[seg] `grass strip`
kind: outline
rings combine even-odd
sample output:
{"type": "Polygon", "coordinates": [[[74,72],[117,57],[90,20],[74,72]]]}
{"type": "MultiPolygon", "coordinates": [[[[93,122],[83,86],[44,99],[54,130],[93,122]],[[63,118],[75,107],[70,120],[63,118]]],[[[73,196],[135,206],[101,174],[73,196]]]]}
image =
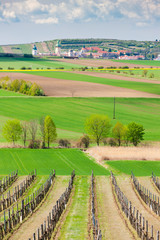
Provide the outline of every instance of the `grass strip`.
{"type": "Polygon", "coordinates": [[[72,204],[70,208],[70,211],[67,216],[62,229],[61,230],[59,239],[63,240],[72,239],[76,239],[82,240],[87,239],[88,235],[87,228],[88,230],[88,220],[89,202],[89,198],[90,178],[85,176],[78,176],[75,180],[75,195],[74,195],[72,200],[72,204]]]}

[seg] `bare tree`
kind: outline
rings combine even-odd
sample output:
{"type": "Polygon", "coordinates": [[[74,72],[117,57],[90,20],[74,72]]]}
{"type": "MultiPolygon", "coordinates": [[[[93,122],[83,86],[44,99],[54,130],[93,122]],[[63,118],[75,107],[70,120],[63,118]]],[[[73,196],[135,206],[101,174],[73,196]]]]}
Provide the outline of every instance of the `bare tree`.
{"type": "Polygon", "coordinates": [[[24,143],[24,147],[25,147],[27,139],[28,126],[28,122],[24,121],[26,122],[24,122],[21,124],[22,130],[22,135],[21,135],[23,143],[24,143]]]}
{"type": "Polygon", "coordinates": [[[44,125],[45,120],[45,116],[42,116],[40,119],[40,129],[42,140],[42,148],[45,148],[45,123],[44,125]]]}
{"type": "Polygon", "coordinates": [[[35,143],[37,131],[38,129],[38,124],[37,120],[31,120],[29,124],[29,131],[31,135],[31,139],[33,144],[35,143]]]}

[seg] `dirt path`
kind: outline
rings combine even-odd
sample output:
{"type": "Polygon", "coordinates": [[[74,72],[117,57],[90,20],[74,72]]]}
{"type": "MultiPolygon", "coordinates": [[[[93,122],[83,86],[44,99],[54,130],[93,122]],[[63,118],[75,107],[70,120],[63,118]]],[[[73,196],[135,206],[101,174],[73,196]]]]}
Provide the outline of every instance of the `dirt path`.
{"type": "Polygon", "coordinates": [[[160,193],[158,192],[154,186],[154,184],[151,178],[149,177],[139,177],[138,180],[142,186],[143,186],[147,189],[153,194],[160,197],[160,193]]]}
{"type": "Polygon", "coordinates": [[[33,75],[21,73],[10,73],[0,72],[0,77],[8,75],[12,79],[23,79],[28,81],[35,82],[40,85],[43,89],[46,95],[50,96],[59,97],[134,97],[155,98],[160,98],[160,95],[153,94],[145,92],[138,91],[126,88],[118,87],[107,85],[102,84],[85,82],[69,80],[58,79],[52,78],[33,75]]]}
{"type": "Polygon", "coordinates": [[[114,62],[110,60],[106,59],[96,59],[98,60],[94,59],[60,59],[58,60],[57,58],[57,61],[64,62],[68,63],[81,65],[95,67],[103,66],[104,67],[112,67],[110,66],[118,67],[127,66],[131,68],[137,67],[144,68],[149,68],[151,67],[158,68],[156,65],[155,67],[153,66],[145,65],[135,64],[119,62],[114,62]]]}
{"type": "Polygon", "coordinates": [[[128,146],[128,147],[123,146],[119,147],[114,147],[114,148],[110,146],[90,147],[86,152],[92,157],[96,159],[98,163],[103,163],[104,159],[113,160],[111,161],[118,160],[141,160],[156,161],[160,161],[160,147],[158,142],[157,145],[144,146],[140,146],[136,147],[135,146],[131,147],[128,146]]]}
{"type": "Polygon", "coordinates": [[[26,178],[28,176],[19,176],[15,182],[9,187],[11,188],[9,188],[0,196],[4,195],[4,198],[7,198],[7,193],[10,191],[11,196],[13,194],[13,190],[15,190],[15,186],[16,187],[22,183],[26,178]]]}
{"type": "Polygon", "coordinates": [[[100,226],[102,233],[103,239],[112,240],[117,240],[117,236],[118,236],[118,240],[129,240],[134,239],[130,231],[125,224],[124,219],[123,221],[123,216],[121,216],[115,201],[112,193],[112,189],[109,177],[102,176],[100,177],[96,177],[96,192],[97,196],[98,212],[98,217],[100,226]]]}
{"type": "Polygon", "coordinates": [[[122,80],[126,81],[143,82],[147,83],[160,84],[160,80],[151,80],[138,78],[119,75],[106,73],[98,72],[80,71],[74,71],[73,73],[81,74],[83,75],[87,75],[95,77],[98,77],[111,79],[122,80]]]}
{"type": "Polygon", "coordinates": [[[149,224],[149,232],[151,232],[151,225],[155,226],[154,227],[154,234],[155,236],[156,232],[160,230],[160,218],[155,214],[151,211],[145,203],[143,204],[142,202],[136,194],[131,183],[130,178],[131,177],[127,177],[123,176],[124,177],[117,177],[117,182],[119,186],[128,199],[128,200],[132,202],[133,207],[134,207],[141,213],[144,218],[145,216],[145,220],[148,220],[149,224]]]}
{"type": "Polygon", "coordinates": [[[32,238],[34,232],[38,231],[37,230],[44,221],[45,220],[46,220],[49,213],[52,209],[54,205],[55,205],[57,200],[65,190],[68,185],[69,180],[70,176],[58,176],[56,179],[55,183],[53,188],[49,194],[46,200],[38,210],[25,222],[24,222],[18,230],[18,231],[13,234],[10,239],[19,240],[24,239],[22,240],[27,240],[30,238],[32,238]]]}

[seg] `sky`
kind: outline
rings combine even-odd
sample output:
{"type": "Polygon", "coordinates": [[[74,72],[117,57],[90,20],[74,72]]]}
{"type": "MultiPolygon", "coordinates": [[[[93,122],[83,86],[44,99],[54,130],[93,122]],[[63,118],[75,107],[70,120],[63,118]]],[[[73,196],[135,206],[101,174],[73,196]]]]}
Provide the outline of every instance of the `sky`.
{"type": "Polygon", "coordinates": [[[151,40],[160,39],[160,0],[0,0],[0,43],[1,45],[36,42],[48,40],[70,38],[104,38],[111,39],[134,40],[151,40]]]}

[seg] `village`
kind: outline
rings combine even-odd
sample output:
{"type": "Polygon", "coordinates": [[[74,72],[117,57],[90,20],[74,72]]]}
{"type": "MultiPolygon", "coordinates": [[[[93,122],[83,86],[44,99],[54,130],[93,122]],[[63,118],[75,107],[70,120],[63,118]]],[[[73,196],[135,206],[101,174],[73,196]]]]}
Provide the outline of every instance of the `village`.
{"type": "MultiPolygon", "coordinates": [[[[132,50],[127,49],[123,50],[115,50],[113,51],[110,49],[107,51],[96,46],[91,47],[87,47],[83,46],[80,51],[76,50],[70,49],[67,51],[65,51],[62,49],[60,41],[58,40],[53,52],[48,53],[42,52],[38,52],[38,50],[35,44],[34,45],[32,51],[32,55],[35,56],[56,56],[64,58],[72,58],[70,59],[81,58],[100,59],[110,59],[129,60],[144,60],[145,58],[145,56],[141,54],[133,54],[132,50]]],[[[160,60],[160,55],[157,56],[157,57],[152,60],[160,60]]]]}

